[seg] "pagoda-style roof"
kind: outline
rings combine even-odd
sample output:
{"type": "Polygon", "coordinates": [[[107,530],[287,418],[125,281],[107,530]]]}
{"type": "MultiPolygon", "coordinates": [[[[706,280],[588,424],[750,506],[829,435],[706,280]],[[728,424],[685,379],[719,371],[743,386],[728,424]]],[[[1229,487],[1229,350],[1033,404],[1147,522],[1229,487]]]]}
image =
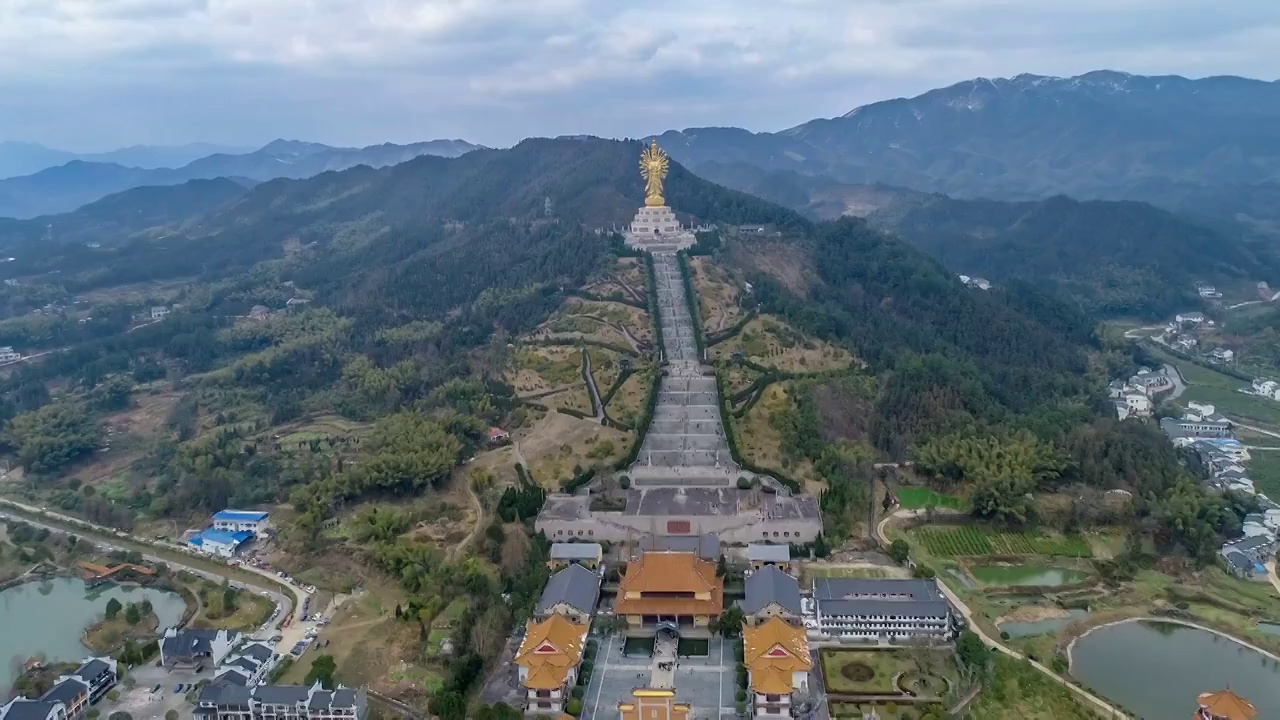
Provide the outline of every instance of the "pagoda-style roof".
{"type": "Polygon", "coordinates": [[[807,636],[803,628],[793,626],[779,618],[774,617],[756,626],[743,627],[744,643],[744,664],[750,672],[751,690],[758,693],[771,694],[790,694],[794,689],[792,682],[794,672],[808,672],[812,667],[807,636]]]}
{"type": "Polygon", "coordinates": [[[666,615],[719,615],[723,609],[723,580],[716,575],[716,564],[698,557],[692,552],[645,552],[639,560],[628,564],[626,573],[620,582],[616,612],[621,615],[661,614],[666,615]],[[647,593],[663,594],[670,593],[682,593],[704,597],[634,597],[647,593]]]}
{"type": "Polygon", "coordinates": [[[1203,711],[1207,711],[1212,718],[1219,718],[1223,720],[1252,720],[1258,715],[1257,711],[1251,703],[1229,689],[1216,692],[1210,692],[1202,693],[1198,698],[1198,703],[1203,711]]]}
{"type": "Polygon", "coordinates": [[[528,688],[546,690],[561,688],[565,684],[569,671],[581,662],[584,641],[589,627],[574,623],[562,615],[554,614],[541,623],[527,622],[527,633],[514,659],[515,663],[528,669],[528,673],[522,684],[528,688]]]}

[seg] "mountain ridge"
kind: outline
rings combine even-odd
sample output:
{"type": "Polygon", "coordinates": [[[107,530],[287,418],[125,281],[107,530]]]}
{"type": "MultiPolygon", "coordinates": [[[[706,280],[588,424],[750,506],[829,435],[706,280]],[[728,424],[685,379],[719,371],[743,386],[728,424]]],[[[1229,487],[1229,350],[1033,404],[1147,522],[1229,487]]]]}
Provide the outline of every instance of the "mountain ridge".
{"type": "Polygon", "coordinates": [[[1192,79],[1176,76],[1146,76],[1110,71],[1098,71],[1068,78],[1024,74],[1008,78],[967,80],[907,98],[895,98],[859,106],[839,117],[814,119],[779,132],[754,133],[737,128],[690,128],[667,131],[655,137],[676,159],[697,171],[704,162],[747,163],[768,170],[786,170],[858,184],[880,183],[963,198],[1038,200],[1062,193],[1079,199],[1142,200],[1182,213],[1211,212],[1215,218],[1236,220],[1268,232],[1280,216],[1272,187],[1280,182],[1280,82],[1226,76],[1192,79]],[[1243,193],[1223,193],[1223,187],[1242,187],[1243,193]]]}
{"type": "Polygon", "coordinates": [[[177,185],[189,180],[219,177],[242,177],[261,182],[280,177],[300,178],[363,164],[378,167],[395,164],[423,155],[457,156],[480,147],[458,140],[434,140],[404,145],[387,143],[359,148],[344,148],[280,139],[252,152],[238,155],[219,153],[202,157],[178,168],[133,168],[111,163],[98,163],[78,159],[25,176],[0,180],[0,216],[21,219],[63,213],[115,193],[141,186],[177,185]]]}

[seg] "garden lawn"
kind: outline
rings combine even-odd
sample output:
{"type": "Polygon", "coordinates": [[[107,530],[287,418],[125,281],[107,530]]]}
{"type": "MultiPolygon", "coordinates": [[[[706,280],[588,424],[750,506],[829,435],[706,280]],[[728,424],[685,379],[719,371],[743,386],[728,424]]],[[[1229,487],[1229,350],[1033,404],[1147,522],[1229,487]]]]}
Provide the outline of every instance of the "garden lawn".
{"type": "Polygon", "coordinates": [[[893,680],[900,673],[914,670],[915,666],[905,654],[889,650],[856,650],[823,648],[819,653],[827,689],[830,693],[868,695],[900,694],[893,680]],[[845,674],[846,668],[864,668],[870,670],[871,675],[865,679],[856,679],[845,674]]]}
{"type": "Polygon", "coordinates": [[[901,488],[898,492],[898,498],[902,508],[907,509],[920,509],[930,507],[964,510],[966,505],[962,498],[954,496],[941,494],[926,488],[901,488]]]}

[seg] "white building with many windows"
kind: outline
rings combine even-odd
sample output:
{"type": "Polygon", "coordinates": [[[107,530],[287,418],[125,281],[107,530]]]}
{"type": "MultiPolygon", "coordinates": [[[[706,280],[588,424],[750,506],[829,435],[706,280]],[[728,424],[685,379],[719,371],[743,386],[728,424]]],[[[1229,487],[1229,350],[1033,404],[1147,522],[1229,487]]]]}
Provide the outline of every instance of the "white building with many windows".
{"type": "Polygon", "coordinates": [[[920,637],[941,642],[949,640],[955,635],[959,618],[933,579],[877,579],[820,577],[814,580],[814,596],[819,633],[830,637],[878,642],[898,643],[920,637]]]}

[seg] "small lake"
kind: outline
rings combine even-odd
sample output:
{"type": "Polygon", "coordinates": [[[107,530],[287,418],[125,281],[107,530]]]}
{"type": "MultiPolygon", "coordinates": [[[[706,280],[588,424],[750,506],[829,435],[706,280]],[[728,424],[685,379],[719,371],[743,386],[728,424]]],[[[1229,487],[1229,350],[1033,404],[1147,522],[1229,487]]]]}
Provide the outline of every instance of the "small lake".
{"type": "Polygon", "coordinates": [[[1088,611],[1081,609],[1069,609],[1069,617],[1057,618],[1027,622],[1011,622],[1003,623],[998,626],[1002,633],[1007,632],[1011,638],[1025,637],[1050,633],[1056,633],[1071,623],[1084,618],[1088,616],[1088,611]]]}
{"type": "Polygon", "coordinates": [[[982,583],[989,585],[1016,586],[1063,586],[1081,582],[1092,576],[1088,571],[1067,568],[1044,566],[993,565],[969,567],[970,574],[982,583]]]}
{"type": "Polygon", "coordinates": [[[83,630],[103,617],[108,599],[115,598],[123,605],[149,599],[163,629],[180,621],[185,611],[185,603],[179,594],[166,591],[140,587],[105,584],[88,591],[83,581],[77,578],[58,577],[46,580],[25,583],[0,592],[0,668],[0,697],[6,697],[16,676],[10,659],[17,657],[23,661],[42,652],[48,661],[79,661],[89,654],[80,640],[83,630]]]}
{"type": "Polygon", "coordinates": [[[1071,674],[1093,689],[1147,720],[1189,717],[1195,712],[1197,695],[1229,687],[1253,703],[1261,718],[1280,718],[1280,669],[1275,661],[1228,639],[1203,630],[1167,623],[1140,621],[1104,627],[1090,633],[1076,642],[1072,654],[1071,674]]]}

